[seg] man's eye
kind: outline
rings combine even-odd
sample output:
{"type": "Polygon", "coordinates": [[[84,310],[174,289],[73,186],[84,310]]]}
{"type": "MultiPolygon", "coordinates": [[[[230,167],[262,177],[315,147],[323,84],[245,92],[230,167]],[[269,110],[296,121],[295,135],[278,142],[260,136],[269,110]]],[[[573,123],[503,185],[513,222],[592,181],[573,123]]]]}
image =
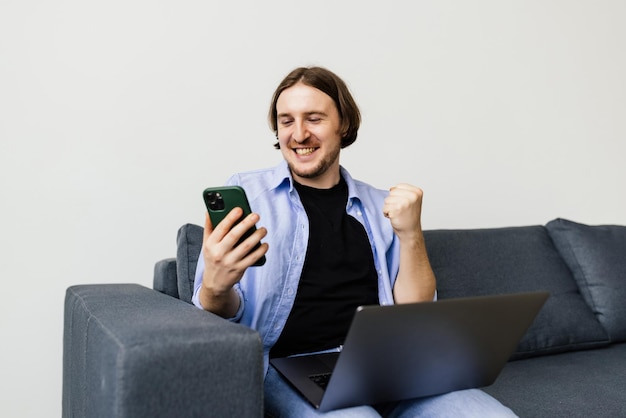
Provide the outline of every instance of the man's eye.
{"type": "Polygon", "coordinates": [[[312,117],[308,119],[310,121],[308,122],[316,123],[322,120],[320,119],[322,118],[316,117],[312,117]]]}
{"type": "Polygon", "coordinates": [[[279,123],[284,126],[286,126],[290,125],[293,121],[289,119],[282,119],[284,120],[280,120],[279,123]]]}

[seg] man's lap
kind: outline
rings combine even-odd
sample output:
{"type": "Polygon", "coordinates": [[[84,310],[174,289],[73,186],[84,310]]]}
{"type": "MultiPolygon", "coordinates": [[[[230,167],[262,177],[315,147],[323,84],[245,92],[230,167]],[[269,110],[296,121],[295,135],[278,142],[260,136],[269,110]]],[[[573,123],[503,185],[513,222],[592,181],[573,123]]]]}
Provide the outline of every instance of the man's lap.
{"type": "Polygon", "coordinates": [[[375,418],[385,417],[394,418],[424,417],[515,417],[514,413],[489,395],[478,389],[465,390],[427,398],[413,399],[379,406],[375,408],[370,406],[362,406],[321,413],[314,408],[282,378],[274,368],[270,366],[265,381],[265,415],[274,418],[295,416],[305,418],[312,417],[345,418],[351,417],[366,418],[370,417],[375,418]]]}

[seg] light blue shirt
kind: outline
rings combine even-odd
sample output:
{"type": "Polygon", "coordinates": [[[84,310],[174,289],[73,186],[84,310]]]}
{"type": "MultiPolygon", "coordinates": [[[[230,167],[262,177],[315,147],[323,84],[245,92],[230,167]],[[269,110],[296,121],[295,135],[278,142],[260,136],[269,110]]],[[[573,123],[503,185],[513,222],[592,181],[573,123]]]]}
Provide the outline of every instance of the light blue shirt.
{"type": "MultiPolygon", "coordinates": [[[[286,161],[273,168],[238,174],[228,180],[228,185],[239,185],[245,189],[252,211],[260,215],[258,226],[263,226],[269,231],[263,241],[270,245],[266,256],[267,260],[264,266],[248,268],[240,282],[234,286],[241,300],[239,309],[233,320],[257,330],[263,341],[265,370],[267,370],[270,349],[278,339],[286,322],[294,302],[306,254],[309,235],[309,225],[308,218],[294,185],[286,161]]],[[[353,179],[342,166],[341,173],[348,187],[347,213],[363,225],[370,241],[378,278],[379,301],[381,305],[394,304],[392,290],[399,268],[399,243],[388,219],[384,217],[382,210],[388,191],[376,189],[368,184],[353,179]]],[[[198,307],[202,308],[198,298],[198,291],[201,285],[205,261],[200,257],[197,265],[192,302],[198,307]]]]}

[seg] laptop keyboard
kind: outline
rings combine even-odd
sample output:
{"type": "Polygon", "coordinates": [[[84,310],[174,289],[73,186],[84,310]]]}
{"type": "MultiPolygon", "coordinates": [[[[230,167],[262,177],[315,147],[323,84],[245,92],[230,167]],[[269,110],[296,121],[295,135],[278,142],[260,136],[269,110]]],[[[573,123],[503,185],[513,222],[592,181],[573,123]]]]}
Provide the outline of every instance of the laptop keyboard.
{"type": "Polygon", "coordinates": [[[309,378],[310,379],[319,386],[323,389],[326,389],[332,373],[324,373],[320,374],[310,375],[309,378]]]}

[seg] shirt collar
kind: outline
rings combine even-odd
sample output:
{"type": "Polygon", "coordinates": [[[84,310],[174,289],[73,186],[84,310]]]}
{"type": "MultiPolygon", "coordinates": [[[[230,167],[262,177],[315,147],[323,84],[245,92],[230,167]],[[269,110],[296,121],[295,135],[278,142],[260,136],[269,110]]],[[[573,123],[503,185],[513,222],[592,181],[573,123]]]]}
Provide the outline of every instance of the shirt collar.
{"type": "Polygon", "coordinates": [[[283,184],[287,184],[291,193],[293,187],[293,183],[292,179],[291,174],[286,161],[282,160],[280,164],[276,166],[274,170],[273,177],[271,185],[272,185],[272,189],[276,189],[283,185],[283,184]]]}
{"type": "Polygon", "coordinates": [[[357,188],[356,183],[347,170],[342,166],[340,168],[342,176],[346,182],[348,187],[348,200],[350,201],[357,200],[361,200],[359,196],[357,188]]]}
{"type": "MultiPolygon", "coordinates": [[[[293,183],[293,179],[287,163],[284,159],[275,169],[272,182],[272,188],[276,189],[284,185],[289,186],[289,193],[293,192],[294,187],[293,183]]],[[[360,199],[356,183],[347,170],[342,166],[340,166],[340,171],[348,187],[348,200],[351,201],[356,199],[360,201],[360,199]]]]}

